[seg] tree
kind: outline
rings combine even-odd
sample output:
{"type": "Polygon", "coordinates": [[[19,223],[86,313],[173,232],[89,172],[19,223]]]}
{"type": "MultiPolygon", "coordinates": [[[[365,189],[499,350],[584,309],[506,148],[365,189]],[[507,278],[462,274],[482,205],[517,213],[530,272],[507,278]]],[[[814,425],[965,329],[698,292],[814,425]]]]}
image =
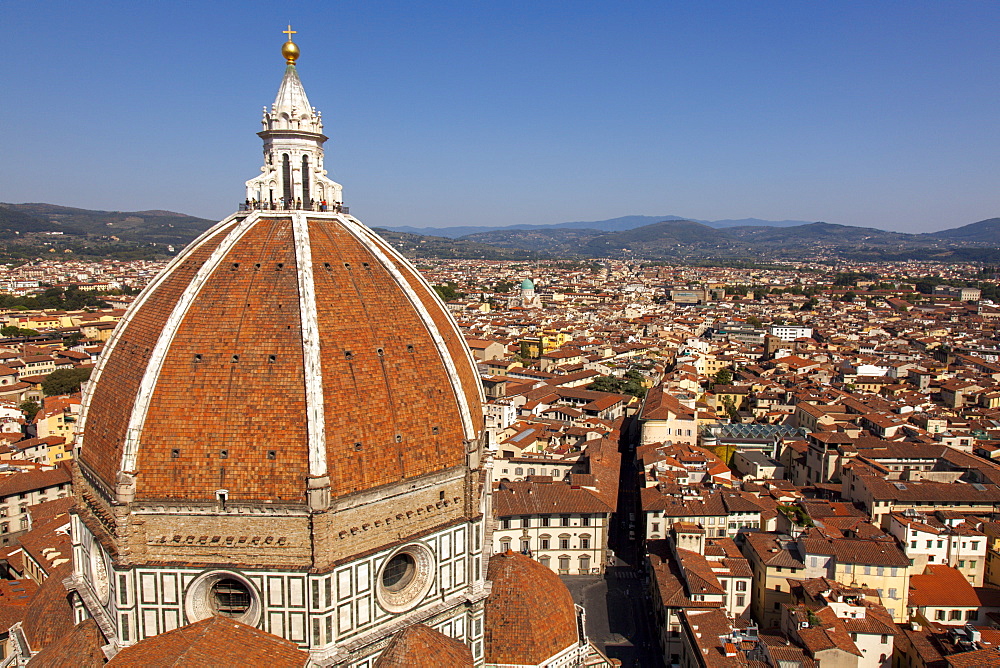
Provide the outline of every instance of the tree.
{"type": "Polygon", "coordinates": [[[815,298],[811,298],[805,302],[801,308],[802,311],[811,311],[815,309],[818,304],[818,302],[815,298]]]}
{"type": "Polygon", "coordinates": [[[857,295],[853,291],[849,291],[845,293],[841,299],[842,302],[853,302],[857,295]]]}
{"type": "Polygon", "coordinates": [[[755,316],[752,315],[747,318],[746,322],[755,328],[760,328],[763,324],[761,320],[755,316]]]}
{"type": "Polygon", "coordinates": [[[24,413],[27,421],[31,422],[39,411],[41,407],[35,400],[28,400],[23,402],[19,405],[19,409],[24,413]]]}
{"type": "Polygon", "coordinates": [[[25,337],[38,335],[37,331],[32,329],[16,327],[18,326],[9,325],[0,328],[0,335],[7,337],[25,337]]]}
{"type": "Polygon", "coordinates": [[[628,371],[623,378],[619,378],[611,376],[599,376],[586,388],[591,390],[619,394],[627,394],[641,398],[645,396],[646,389],[642,384],[644,377],[636,371],[628,371]]]}
{"type": "Polygon", "coordinates": [[[740,421],[738,411],[734,399],[730,396],[725,396],[722,402],[731,423],[737,423],[740,421]]]}
{"type": "Polygon", "coordinates": [[[90,378],[92,368],[77,368],[75,369],[59,369],[47,375],[43,381],[42,388],[46,396],[50,396],[73,393],[79,390],[82,383],[90,378]]]}
{"type": "Polygon", "coordinates": [[[82,332],[77,331],[72,333],[68,335],[64,341],[64,344],[69,347],[75,346],[76,345],[85,338],[82,332]]]}
{"type": "Polygon", "coordinates": [[[439,297],[445,302],[452,301],[465,295],[457,291],[454,283],[449,283],[446,284],[433,286],[439,297]]]}
{"type": "Polygon", "coordinates": [[[714,383],[721,385],[727,385],[731,384],[733,379],[733,375],[731,370],[727,368],[722,368],[715,374],[714,379],[714,383]]]}

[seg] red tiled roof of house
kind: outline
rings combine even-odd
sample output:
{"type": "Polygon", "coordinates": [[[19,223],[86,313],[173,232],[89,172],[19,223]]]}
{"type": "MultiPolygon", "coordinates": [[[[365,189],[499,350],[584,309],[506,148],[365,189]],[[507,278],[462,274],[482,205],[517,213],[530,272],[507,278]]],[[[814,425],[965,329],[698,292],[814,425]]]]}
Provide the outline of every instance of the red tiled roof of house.
{"type": "Polygon", "coordinates": [[[62,484],[68,484],[71,480],[71,475],[67,466],[59,466],[49,470],[41,470],[11,474],[0,478],[0,499],[15,494],[19,494],[29,491],[42,489],[62,484]]]}
{"type": "Polygon", "coordinates": [[[461,641],[447,636],[423,624],[417,623],[407,627],[395,634],[374,665],[374,668],[437,668],[441,666],[452,668],[471,668],[474,664],[471,649],[461,641]]]}
{"type": "Polygon", "coordinates": [[[122,650],[106,665],[110,668],[167,668],[172,667],[197,668],[242,668],[246,666],[267,666],[271,668],[288,668],[305,666],[309,659],[308,653],[300,650],[292,642],[226,617],[214,616],[186,626],[148,638],[122,650]]]}
{"type": "Polygon", "coordinates": [[[509,551],[495,555],[489,561],[487,577],[492,583],[492,591],[485,604],[485,659],[487,663],[506,664],[537,665],[578,641],[575,604],[566,586],[553,571],[528,557],[509,551]]]}
{"type": "Polygon", "coordinates": [[[931,564],[925,568],[925,574],[911,575],[909,587],[909,605],[918,607],[931,606],[939,607],[944,606],[979,607],[979,599],[974,589],[961,572],[947,565],[931,564]]]}

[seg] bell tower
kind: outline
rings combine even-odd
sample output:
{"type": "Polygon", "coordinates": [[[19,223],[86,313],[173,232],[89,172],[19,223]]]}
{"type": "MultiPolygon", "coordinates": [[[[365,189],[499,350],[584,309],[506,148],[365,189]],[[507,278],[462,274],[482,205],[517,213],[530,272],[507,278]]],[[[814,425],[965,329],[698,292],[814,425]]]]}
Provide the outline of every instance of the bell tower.
{"type": "Polygon", "coordinates": [[[264,108],[262,122],[263,130],[257,134],[263,139],[264,162],[260,175],[246,182],[246,200],[256,204],[255,208],[270,210],[283,209],[320,210],[320,203],[326,201],[330,211],[342,203],[342,186],[328,178],[324,165],[323,143],[329,138],[323,134],[322,114],[311,106],[297,72],[296,62],[300,55],[299,47],[291,40],[294,32],[289,25],[285,33],[289,37],[280,50],[286,62],[286,69],[275,100],[270,109],[264,108]]]}

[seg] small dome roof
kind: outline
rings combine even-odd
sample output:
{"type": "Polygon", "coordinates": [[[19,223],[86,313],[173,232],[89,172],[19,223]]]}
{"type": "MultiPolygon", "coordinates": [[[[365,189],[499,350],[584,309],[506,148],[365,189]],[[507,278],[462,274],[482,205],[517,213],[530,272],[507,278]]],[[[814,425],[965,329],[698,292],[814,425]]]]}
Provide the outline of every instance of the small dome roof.
{"type": "Polygon", "coordinates": [[[407,627],[397,633],[375,663],[373,668],[437,668],[441,666],[452,668],[472,668],[474,664],[471,649],[459,640],[447,636],[440,632],[418,623],[407,627]]]}
{"type": "Polygon", "coordinates": [[[537,665],[578,642],[576,611],[572,597],[566,586],[553,571],[528,557],[509,550],[491,557],[486,578],[492,582],[492,591],[485,604],[485,661],[489,664],[537,665]]]}
{"type": "Polygon", "coordinates": [[[534,285],[531,279],[527,278],[522,281],[521,286],[521,290],[529,290],[534,289],[534,285]]]}

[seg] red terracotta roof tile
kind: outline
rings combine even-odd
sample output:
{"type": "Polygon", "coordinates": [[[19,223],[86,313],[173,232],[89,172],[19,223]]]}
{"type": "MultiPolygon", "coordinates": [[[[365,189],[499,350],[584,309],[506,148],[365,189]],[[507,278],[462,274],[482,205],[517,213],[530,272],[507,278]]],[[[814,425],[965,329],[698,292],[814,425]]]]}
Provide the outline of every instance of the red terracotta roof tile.
{"type": "Polygon", "coordinates": [[[492,582],[492,591],[485,604],[485,659],[487,663],[537,665],[578,641],[575,605],[567,587],[552,570],[523,555],[508,551],[491,557],[486,577],[492,582]]]}
{"type": "Polygon", "coordinates": [[[107,665],[112,668],[242,668],[249,666],[267,666],[271,668],[297,668],[307,665],[308,653],[300,650],[291,642],[229,618],[215,616],[144,640],[120,651],[107,665]]]}
{"type": "Polygon", "coordinates": [[[444,666],[451,668],[471,668],[474,664],[471,649],[459,640],[447,636],[420,623],[410,625],[397,633],[380,655],[373,668],[438,668],[444,666]]]}

